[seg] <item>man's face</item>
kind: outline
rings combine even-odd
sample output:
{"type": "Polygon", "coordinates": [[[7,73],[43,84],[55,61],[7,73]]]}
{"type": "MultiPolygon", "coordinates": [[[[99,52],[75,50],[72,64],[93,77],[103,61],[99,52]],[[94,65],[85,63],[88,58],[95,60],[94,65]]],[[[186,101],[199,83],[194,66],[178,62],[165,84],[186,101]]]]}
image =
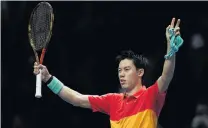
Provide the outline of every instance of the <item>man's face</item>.
{"type": "Polygon", "coordinates": [[[121,86],[123,88],[127,90],[134,88],[138,83],[138,79],[139,79],[138,73],[135,66],[133,62],[134,61],[129,59],[125,59],[121,61],[120,61],[118,69],[118,74],[121,86]]]}

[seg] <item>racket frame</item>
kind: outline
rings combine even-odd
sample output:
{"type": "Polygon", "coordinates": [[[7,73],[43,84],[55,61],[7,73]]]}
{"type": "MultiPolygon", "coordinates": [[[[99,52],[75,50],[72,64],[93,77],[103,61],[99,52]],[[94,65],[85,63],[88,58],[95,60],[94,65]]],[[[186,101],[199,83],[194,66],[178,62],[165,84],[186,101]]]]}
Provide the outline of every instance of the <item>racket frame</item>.
{"type": "MultiPolygon", "coordinates": [[[[36,62],[39,64],[43,64],[44,57],[45,57],[46,50],[48,46],[50,39],[51,41],[52,32],[54,21],[54,15],[52,6],[47,2],[40,2],[33,10],[30,16],[30,18],[28,28],[28,33],[29,41],[34,53],[36,62]],[[39,59],[37,50],[36,49],[34,43],[34,41],[31,36],[31,21],[35,11],[36,11],[36,9],[42,4],[46,4],[50,6],[51,12],[50,16],[51,20],[50,20],[51,22],[50,23],[49,34],[46,39],[46,42],[45,42],[43,47],[41,53],[40,59],[39,59]]],[[[42,96],[42,91],[41,93],[42,86],[41,77],[42,73],[41,75],[41,69],[39,69],[39,74],[36,75],[36,84],[35,97],[37,98],[41,98],[42,96]]]]}

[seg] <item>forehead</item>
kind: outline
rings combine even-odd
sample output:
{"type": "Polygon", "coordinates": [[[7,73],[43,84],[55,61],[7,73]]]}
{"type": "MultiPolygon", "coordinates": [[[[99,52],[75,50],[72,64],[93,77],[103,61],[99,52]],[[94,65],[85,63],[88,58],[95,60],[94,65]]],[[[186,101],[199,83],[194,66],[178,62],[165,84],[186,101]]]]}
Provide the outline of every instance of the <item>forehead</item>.
{"type": "Polygon", "coordinates": [[[119,64],[119,68],[123,68],[128,66],[132,67],[133,65],[134,67],[133,60],[127,59],[123,59],[125,60],[121,60],[119,64]]]}

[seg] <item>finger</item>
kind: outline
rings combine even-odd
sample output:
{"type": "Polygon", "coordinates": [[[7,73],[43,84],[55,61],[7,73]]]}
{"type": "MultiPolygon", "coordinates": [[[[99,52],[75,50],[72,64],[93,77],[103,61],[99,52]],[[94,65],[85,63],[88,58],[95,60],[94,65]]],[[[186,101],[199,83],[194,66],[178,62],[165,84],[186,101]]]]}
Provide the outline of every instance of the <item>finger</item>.
{"type": "Polygon", "coordinates": [[[36,72],[39,71],[39,66],[37,65],[32,66],[34,67],[34,71],[36,72]]]}
{"type": "Polygon", "coordinates": [[[37,66],[39,70],[40,68],[41,70],[47,67],[41,64],[40,64],[37,66]]]}
{"type": "Polygon", "coordinates": [[[33,65],[34,69],[38,69],[38,66],[34,66],[33,65]]]}
{"type": "Polygon", "coordinates": [[[175,35],[177,36],[180,35],[180,31],[177,31],[175,35]]]}
{"type": "Polygon", "coordinates": [[[173,30],[178,31],[180,30],[180,27],[174,27],[176,28],[173,30]]]}
{"type": "Polygon", "coordinates": [[[176,27],[174,30],[175,33],[179,31],[180,31],[180,27],[176,27]]]}
{"type": "Polygon", "coordinates": [[[39,74],[39,70],[38,69],[34,69],[33,73],[36,75],[39,74]]]}
{"type": "Polygon", "coordinates": [[[45,66],[40,64],[39,65],[35,65],[34,68],[34,70],[38,70],[41,69],[41,71],[44,67],[45,69],[45,66]]]}
{"type": "Polygon", "coordinates": [[[179,27],[180,23],[180,19],[178,19],[175,27],[177,27],[175,28],[179,27]]]}
{"type": "Polygon", "coordinates": [[[169,30],[170,26],[169,24],[166,28],[166,30],[169,30]]]}
{"type": "Polygon", "coordinates": [[[37,66],[39,64],[36,62],[34,62],[34,65],[37,66]]]}
{"type": "Polygon", "coordinates": [[[171,25],[170,27],[173,28],[174,27],[175,19],[176,18],[172,18],[171,25]]]}
{"type": "Polygon", "coordinates": [[[38,75],[39,73],[39,71],[34,70],[33,73],[34,75],[38,75]]]}

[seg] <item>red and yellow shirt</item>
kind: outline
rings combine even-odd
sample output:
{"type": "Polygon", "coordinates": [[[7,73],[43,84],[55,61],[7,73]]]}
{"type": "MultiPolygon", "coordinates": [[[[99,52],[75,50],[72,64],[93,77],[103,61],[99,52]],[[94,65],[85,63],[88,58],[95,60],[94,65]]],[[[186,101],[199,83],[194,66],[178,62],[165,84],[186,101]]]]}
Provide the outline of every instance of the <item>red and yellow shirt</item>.
{"type": "Polygon", "coordinates": [[[122,93],[111,93],[100,96],[94,95],[89,96],[89,101],[91,105],[93,112],[99,111],[109,115],[110,116],[110,120],[111,128],[156,128],[157,126],[157,121],[161,110],[164,104],[166,93],[159,93],[158,85],[157,82],[148,88],[144,86],[136,93],[132,96],[126,96],[122,93]]]}

